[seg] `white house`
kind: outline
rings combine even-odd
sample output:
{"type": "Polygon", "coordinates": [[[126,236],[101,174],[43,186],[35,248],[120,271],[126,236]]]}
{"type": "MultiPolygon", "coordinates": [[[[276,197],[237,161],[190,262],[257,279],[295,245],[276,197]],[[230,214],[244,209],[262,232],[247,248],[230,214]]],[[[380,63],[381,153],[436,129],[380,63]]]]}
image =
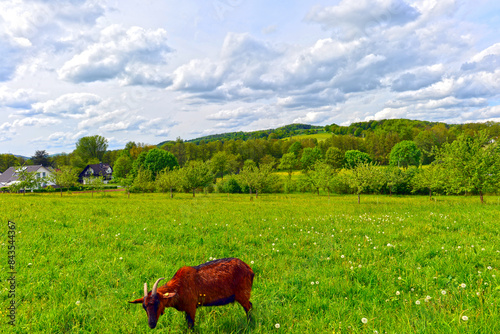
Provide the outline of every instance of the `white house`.
{"type": "MultiPolygon", "coordinates": [[[[50,169],[45,167],[41,165],[29,165],[31,166],[10,167],[0,175],[0,187],[7,187],[13,184],[20,182],[18,179],[19,178],[19,174],[23,169],[29,173],[35,172],[36,178],[40,179],[41,178],[47,178],[53,175],[53,173],[50,169]]],[[[43,187],[50,185],[55,185],[54,182],[46,179],[40,186],[43,187]]]]}

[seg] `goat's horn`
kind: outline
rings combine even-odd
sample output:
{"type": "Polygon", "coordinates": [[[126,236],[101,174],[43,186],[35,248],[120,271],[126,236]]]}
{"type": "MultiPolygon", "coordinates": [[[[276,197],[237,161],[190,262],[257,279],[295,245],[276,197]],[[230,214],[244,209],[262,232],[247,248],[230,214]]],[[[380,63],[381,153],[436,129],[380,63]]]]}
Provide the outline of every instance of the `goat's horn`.
{"type": "Polygon", "coordinates": [[[144,298],[145,300],[148,295],[147,283],[144,283],[144,298]]]}
{"type": "Polygon", "coordinates": [[[154,284],[152,291],[152,296],[155,296],[157,293],[157,288],[159,281],[166,279],[163,277],[161,278],[159,278],[154,284]]]}

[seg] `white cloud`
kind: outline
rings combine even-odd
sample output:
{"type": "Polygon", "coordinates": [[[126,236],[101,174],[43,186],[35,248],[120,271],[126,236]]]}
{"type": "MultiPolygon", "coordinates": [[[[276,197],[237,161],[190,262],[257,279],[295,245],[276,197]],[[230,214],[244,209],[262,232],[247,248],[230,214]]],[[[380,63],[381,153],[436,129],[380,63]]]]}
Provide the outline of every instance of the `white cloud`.
{"type": "Polygon", "coordinates": [[[0,82],[11,79],[17,67],[33,57],[37,57],[47,49],[54,53],[61,41],[74,34],[78,35],[81,30],[91,28],[99,17],[103,15],[106,9],[100,1],[89,0],[65,1],[23,0],[1,0],[0,5],[0,54],[2,54],[2,61],[0,65],[0,82]]]}
{"type": "Polygon", "coordinates": [[[319,23],[326,29],[333,30],[337,36],[343,39],[356,39],[369,34],[380,27],[384,28],[390,26],[401,26],[413,21],[418,18],[420,14],[417,9],[401,0],[362,0],[354,1],[342,0],[338,5],[324,8],[317,6],[306,15],[306,20],[319,23]]]}
{"type": "Polygon", "coordinates": [[[496,56],[500,55],[500,43],[497,43],[493,45],[489,47],[488,47],[475,55],[471,58],[471,62],[475,62],[476,63],[482,61],[485,57],[490,56],[496,56]]]}
{"type": "Polygon", "coordinates": [[[222,84],[222,78],[225,72],[224,66],[220,63],[218,64],[208,59],[195,59],[176,69],[173,74],[173,83],[170,89],[188,92],[212,91],[222,84]]]}
{"type": "Polygon", "coordinates": [[[38,102],[33,104],[32,112],[35,114],[42,114],[63,117],[82,117],[91,107],[99,104],[102,102],[102,98],[97,95],[88,93],[71,93],[69,94],[65,94],[57,98],[43,102],[38,102]]]}
{"type": "Polygon", "coordinates": [[[11,90],[5,86],[0,86],[0,107],[4,106],[12,108],[21,109],[28,109],[35,100],[43,94],[38,93],[31,89],[18,89],[14,91],[11,90]]]}
{"type": "Polygon", "coordinates": [[[411,90],[417,90],[423,88],[440,81],[445,72],[443,64],[435,64],[437,65],[427,66],[421,67],[410,70],[408,72],[400,73],[398,77],[393,80],[391,84],[391,89],[398,92],[406,91],[411,90]]]}
{"type": "Polygon", "coordinates": [[[98,41],[90,45],[82,52],[74,56],[63,65],[58,71],[59,77],[64,80],[70,81],[75,83],[101,81],[113,79],[119,79],[128,84],[141,83],[139,84],[164,85],[170,82],[168,76],[153,72],[161,70],[166,63],[166,57],[172,50],[167,44],[166,31],[162,29],[150,30],[139,27],[133,27],[126,29],[119,25],[112,25],[102,30],[98,41]]]}
{"type": "Polygon", "coordinates": [[[99,113],[95,113],[92,117],[88,117],[78,122],[78,129],[85,130],[97,129],[101,130],[116,131],[117,128],[125,129],[128,127],[123,127],[124,124],[130,125],[129,115],[125,109],[117,110],[108,110],[108,108],[100,105],[99,109],[104,110],[99,113]],[[123,119],[127,119],[127,122],[122,121],[123,119]],[[120,126],[114,125],[120,123],[120,126]]]}
{"type": "Polygon", "coordinates": [[[318,124],[319,124],[325,120],[329,117],[329,114],[325,112],[308,112],[305,116],[297,118],[293,120],[293,123],[318,124]]]}
{"type": "Polygon", "coordinates": [[[138,130],[142,133],[149,133],[157,137],[163,137],[168,135],[171,127],[172,127],[178,124],[173,121],[162,118],[156,118],[154,119],[144,120],[144,122],[138,124],[138,130]]]}
{"type": "Polygon", "coordinates": [[[484,122],[487,121],[491,121],[500,122],[500,104],[495,106],[490,106],[474,110],[475,111],[464,112],[461,116],[462,122],[475,122],[480,121],[484,122]]]}
{"type": "Polygon", "coordinates": [[[258,110],[249,110],[248,108],[244,107],[240,107],[232,110],[222,110],[213,114],[210,115],[206,118],[209,120],[228,120],[235,119],[250,118],[254,118],[252,119],[258,118],[258,110]]]}
{"type": "Polygon", "coordinates": [[[45,126],[60,124],[61,122],[60,120],[53,118],[28,117],[20,119],[16,120],[12,123],[13,128],[14,127],[24,127],[28,126],[47,127],[45,126]]]}

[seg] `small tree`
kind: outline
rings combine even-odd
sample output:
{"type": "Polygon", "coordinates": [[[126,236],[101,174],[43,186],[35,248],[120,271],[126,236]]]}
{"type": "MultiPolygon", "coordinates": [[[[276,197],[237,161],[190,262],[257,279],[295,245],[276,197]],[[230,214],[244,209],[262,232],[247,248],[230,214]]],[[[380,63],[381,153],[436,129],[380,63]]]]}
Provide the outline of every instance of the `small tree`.
{"type": "Polygon", "coordinates": [[[150,192],[154,190],[154,186],[152,172],[148,169],[141,168],[137,171],[137,175],[134,180],[131,187],[136,190],[138,190],[142,192],[150,192]]]}
{"type": "Polygon", "coordinates": [[[383,177],[379,168],[374,164],[370,162],[365,162],[357,165],[352,169],[352,173],[349,178],[349,183],[350,185],[358,196],[358,205],[360,202],[360,195],[369,191],[378,191],[382,184],[383,177]]]}
{"type": "Polygon", "coordinates": [[[55,184],[59,186],[61,191],[61,198],[62,196],[62,192],[63,188],[69,188],[77,183],[78,179],[77,170],[70,166],[64,166],[55,172],[54,176],[54,180],[55,184]]]}
{"type": "Polygon", "coordinates": [[[337,170],[329,164],[325,162],[320,161],[316,163],[315,168],[314,167],[315,172],[319,174],[320,185],[323,190],[327,191],[329,197],[334,188],[334,182],[337,174],[337,170]]]}
{"type": "Polygon", "coordinates": [[[278,168],[287,171],[289,180],[291,179],[293,171],[297,166],[298,165],[298,161],[296,155],[292,152],[283,155],[280,161],[278,168]]]}
{"type": "Polygon", "coordinates": [[[258,169],[256,165],[251,163],[247,163],[247,161],[245,161],[245,163],[241,172],[239,175],[240,179],[242,179],[243,183],[247,185],[249,188],[249,194],[251,195],[252,193],[252,189],[255,189],[255,183],[256,175],[258,171],[258,169]]]}
{"type": "Polygon", "coordinates": [[[173,170],[166,169],[158,174],[155,183],[156,189],[161,192],[165,192],[166,190],[170,190],[170,198],[173,198],[173,189],[176,189],[180,185],[181,181],[181,176],[178,168],[174,168],[173,170]]]}
{"type": "Polygon", "coordinates": [[[444,185],[443,182],[444,178],[443,175],[445,171],[442,164],[436,163],[420,168],[411,181],[412,192],[416,192],[420,190],[428,190],[429,200],[432,200],[432,193],[439,190],[443,189],[444,185]]]}
{"type": "Polygon", "coordinates": [[[453,142],[445,145],[437,151],[436,158],[436,163],[442,163],[447,173],[443,175],[451,181],[446,184],[448,192],[469,192],[474,191],[478,193],[480,197],[481,203],[484,203],[484,193],[491,190],[492,191],[497,189],[500,181],[500,149],[497,143],[490,141],[486,131],[482,131],[474,136],[464,134],[459,137],[453,142]]]}
{"type": "Polygon", "coordinates": [[[188,165],[181,169],[182,181],[183,186],[188,190],[192,191],[194,198],[195,196],[195,189],[202,187],[206,187],[213,182],[214,177],[207,163],[200,161],[190,161],[188,165]]]}
{"type": "Polygon", "coordinates": [[[214,154],[211,161],[212,172],[216,175],[220,175],[222,180],[225,172],[232,171],[236,170],[237,166],[237,157],[232,154],[228,153],[224,151],[221,151],[214,154]]]}
{"type": "Polygon", "coordinates": [[[391,197],[395,187],[402,183],[405,179],[405,176],[399,167],[391,166],[384,169],[384,179],[389,191],[391,197]]]}
{"type": "Polygon", "coordinates": [[[257,170],[255,176],[254,187],[256,191],[256,197],[257,199],[259,193],[263,191],[271,182],[276,181],[273,177],[272,170],[273,172],[273,164],[269,163],[270,164],[261,164],[257,170]]]}
{"type": "MultiPolygon", "coordinates": [[[[319,197],[319,191],[323,182],[322,178],[323,176],[321,172],[321,170],[317,170],[316,168],[312,168],[303,172],[303,181],[307,184],[311,186],[316,192],[319,197]]],[[[316,163],[314,166],[317,167],[316,163]]]]}
{"type": "Polygon", "coordinates": [[[26,167],[22,166],[17,169],[16,172],[18,175],[18,184],[19,190],[23,188],[23,194],[25,194],[27,189],[33,189],[38,187],[41,183],[39,183],[36,176],[36,172],[28,172],[26,167]]]}
{"type": "Polygon", "coordinates": [[[252,189],[254,189],[256,193],[257,198],[259,193],[270,184],[276,181],[272,174],[273,167],[272,164],[261,164],[260,167],[256,167],[255,164],[250,163],[246,163],[241,173],[240,172],[240,177],[243,181],[249,188],[250,195],[252,193],[252,189]]]}
{"type": "Polygon", "coordinates": [[[126,176],[128,177],[120,178],[116,178],[115,181],[120,185],[126,189],[128,198],[130,198],[130,190],[133,185],[134,181],[134,177],[132,173],[130,173],[126,176]]]}
{"type": "Polygon", "coordinates": [[[85,181],[84,182],[87,187],[91,190],[92,196],[93,198],[94,191],[102,191],[104,188],[104,177],[100,176],[92,176],[90,177],[84,178],[85,181]]]}

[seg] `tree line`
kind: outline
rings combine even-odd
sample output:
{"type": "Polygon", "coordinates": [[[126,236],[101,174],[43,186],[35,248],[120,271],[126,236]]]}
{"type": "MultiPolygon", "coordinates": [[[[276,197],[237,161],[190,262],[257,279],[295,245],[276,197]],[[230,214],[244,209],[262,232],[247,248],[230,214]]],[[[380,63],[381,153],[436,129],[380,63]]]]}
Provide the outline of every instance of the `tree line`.
{"type": "MultiPolygon", "coordinates": [[[[326,140],[319,141],[314,138],[288,139],[264,138],[244,140],[238,139],[191,142],[186,142],[180,139],[157,146],[128,142],[123,150],[107,151],[107,139],[100,136],[80,138],[73,153],[49,157],[45,151],[38,151],[26,163],[52,166],[59,171],[71,169],[75,174],[89,163],[109,163],[114,169],[114,181],[132,191],[194,191],[199,188],[223,192],[268,192],[321,191],[340,193],[357,193],[378,192],[403,194],[412,192],[475,193],[481,196],[485,193],[498,191],[498,146],[496,141],[500,132],[499,123],[478,123],[455,125],[406,120],[386,120],[358,123],[347,129],[355,133],[343,134],[332,133],[326,140]],[[475,146],[475,153],[468,152],[475,146]],[[479,157],[486,152],[490,154],[479,157]]],[[[19,158],[1,155],[0,166],[12,163],[20,164],[19,158]]],[[[327,131],[338,132],[339,126],[326,126],[327,131]]]]}

